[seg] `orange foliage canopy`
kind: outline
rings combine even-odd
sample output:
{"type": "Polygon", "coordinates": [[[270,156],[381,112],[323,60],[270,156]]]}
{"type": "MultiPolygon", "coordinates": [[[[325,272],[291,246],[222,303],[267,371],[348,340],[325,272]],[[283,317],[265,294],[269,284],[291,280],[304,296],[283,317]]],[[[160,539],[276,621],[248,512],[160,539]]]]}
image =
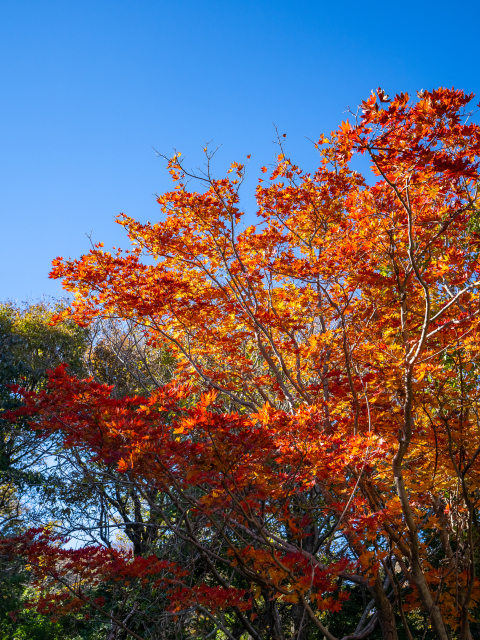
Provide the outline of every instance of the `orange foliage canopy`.
{"type": "MultiPolygon", "coordinates": [[[[306,617],[330,640],[335,639],[322,622],[322,610],[336,611],[348,595],[345,584],[361,585],[370,591],[376,614],[352,638],[368,637],[379,624],[384,638],[397,638],[394,609],[405,625],[410,611],[423,608],[437,637],[447,640],[449,629],[468,639],[471,613],[480,599],[475,559],[479,543],[480,460],[479,383],[480,344],[479,183],[480,128],[471,122],[465,107],[472,97],[454,89],[421,93],[415,102],[403,93],[391,100],[379,89],[335,132],[319,140],[320,166],[314,174],[304,173],[281,152],[276,165],[257,186],[257,225],[244,226],[239,193],[246,166],[234,162],[227,178],[215,179],[210,174],[210,155],[197,193],[186,188],[189,175],[177,153],[168,163],[176,188],[158,198],[165,221],[146,225],[123,215],[119,218],[134,246],[129,252],[110,254],[99,245],[79,260],[55,259],[52,273],[76,298],[66,314],[85,326],[98,317],[121,317],[136,322],[153,345],[168,345],[179,364],[177,381],[146,398],[111,399],[108,388],[71,378],[62,368],[52,375],[49,388],[37,396],[25,394],[26,411],[35,414],[37,429],[62,432],[65,446],[82,447],[124,472],[143,490],[155,485],[183,515],[182,527],[161,514],[173,533],[190,541],[207,560],[211,584],[228,589],[227,572],[236,571],[246,587],[229,603],[198,584],[197,604],[213,613],[219,606],[232,606],[250,635],[260,637],[255,625],[255,602],[263,588],[277,601],[303,607],[306,617]],[[374,179],[369,181],[351,167],[357,153],[370,158],[374,179]],[[188,523],[190,518],[214,533],[210,538],[188,523]],[[227,551],[221,554],[211,540],[221,537],[227,551]]],[[[176,586],[170,601],[184,606],[176,586]]]]}

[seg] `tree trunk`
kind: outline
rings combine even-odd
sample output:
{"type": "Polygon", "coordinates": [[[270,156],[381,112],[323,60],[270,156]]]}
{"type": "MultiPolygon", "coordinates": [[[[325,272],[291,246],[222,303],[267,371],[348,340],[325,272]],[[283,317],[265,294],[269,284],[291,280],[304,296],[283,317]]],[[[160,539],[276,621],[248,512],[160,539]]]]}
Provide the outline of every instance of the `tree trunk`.
{"type": "Polygon", "coordinates": [[[394,612],[393,608],[386,595],[380,575],[377,575],[375,584],[371,590],[372,596],[375,602],[375,605],[378,612],[378,618],[383,640],[398,640],[397,630],[394,612]]]}

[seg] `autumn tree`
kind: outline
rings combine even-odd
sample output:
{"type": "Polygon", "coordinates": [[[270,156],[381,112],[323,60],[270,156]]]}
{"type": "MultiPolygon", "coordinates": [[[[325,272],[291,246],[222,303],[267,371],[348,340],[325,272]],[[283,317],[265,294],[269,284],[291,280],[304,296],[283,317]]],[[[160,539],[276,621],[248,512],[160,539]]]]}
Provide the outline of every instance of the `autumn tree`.
{"type": "Polygon", "coordinates": [[[480,314],[478,173],[480,131],[467,107],[473,96],[451,89],[388,97],[380,88],[336,131],[319,139],[320,167],[306,174],[286,157],[280,138],[277,165],[264,171],[257,188],[257,224],[245,226],[239,196],[246,165],[233,162],[227,178],[213,178],[208,149],[205,173],[192,174],[177,153],[168,163],[176,188],[158,198],[165,220],[144,225],[122,214],[119,219],[134,246],[127,252],[108,253],[99,244],[78,260],[56,259],[52,273],[76,297],[70,308],[57,316],[86,326],[99,319],[120,318],[136,326],[151,346],[169,350],[177,366],[175,379],[152,393],[126,397],[111,396],[111,387],[73,377],[61,368],[52,375],[47,389],[39,393],[23,391],[25,409],[42,435],[59,434],[65,448],[77,447],[116,470],[139,495],[138,510],[150,507],[155,534],[139,553],[96,547],[74,551],[59,547],[52,534],[36,530],[3,543],[3,554],[26,557],[43,591],[37,607],[60,614],[82,607],[113,620],[117,631],[137,638],[162,637],[170,620],[184,616],[184,635],[200,639],[221,631],[226,637],[361,639],[379,633],[385,639],[424,637],[469,639],[477,635],[474,619],[480,596],[477,568],[479,540],[479,318],[480,314]],[[358,154],[370,159],[372,175],[362,175],[351,166],[358,154]],[[189,547],[188,554],[165,552],[173,540],[189,547]],[[123,600],[104,597],[123,588],[123,600]],[[198,191],[191,191],[192,177],[200,183],[198,191]]]}

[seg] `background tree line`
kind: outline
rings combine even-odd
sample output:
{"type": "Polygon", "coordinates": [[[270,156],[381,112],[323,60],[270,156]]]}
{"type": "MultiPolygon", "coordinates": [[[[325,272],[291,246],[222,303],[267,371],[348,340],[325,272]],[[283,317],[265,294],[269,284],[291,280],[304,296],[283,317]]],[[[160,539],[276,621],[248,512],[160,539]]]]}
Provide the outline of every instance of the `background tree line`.
{"type": "MultiPolygon", "coordinates": [[[[21,406],[21,400],[12,393],[11,385],[20,384],[32,391],[44,388],[47,382],[47,372],[64,363],[68,364],[69,371],[81,377],[93,376],[97,381],[113,386],[113,394],[119,397],[129,394],[146,393],[170,380],[174,367],[172,357],[160,350],[148,348],[130,323],[112,320],[98,323],[85,330],[69,320],[57,326],[50,325],[53,315],[65,306],[64,301],[42,301],[20,306],[9,302],[0,304],[0,527],[0,535],[6,538],[31,526],[45,525],[50,526],[70,537],[73,545],[103,544],[132,545],[137,553],[145,553],[156,534],[154,528],[148,526],[149,516],[134,490],[125,489],[123,480],[112,470],[98,464],[91,464],[77,451],[65,451],[54,437],[42,441],[29,427],[26,420],[13,422],[3,419],[1,413],[21,406]]],[[[82,615],[51,624],[50,618],[28,611],[22,604],[30,592],[29,579],[22,562],[3,563],[1,577],[1,615],[0,632],[3,638],[43,638],[104,637],[109,624],[104,621],[96,629],[82,620],[82,615]]]]}

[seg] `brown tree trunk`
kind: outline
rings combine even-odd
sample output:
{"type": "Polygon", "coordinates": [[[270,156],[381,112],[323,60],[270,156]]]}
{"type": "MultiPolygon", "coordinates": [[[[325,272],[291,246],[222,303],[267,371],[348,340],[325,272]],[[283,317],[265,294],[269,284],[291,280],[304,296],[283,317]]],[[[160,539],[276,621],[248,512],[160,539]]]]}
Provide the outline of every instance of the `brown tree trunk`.
{"type": "Polygon", "coordinates": [[[377,575],[376,581],[371,591],[378,614],[378,618],[383,640],[398,640],[397,627],[393,608],[386,595],[380,576],[377,575]]]}
{"type": "Polygon", "coordinates": [[[308,622],[308,617],[306,614],[304,607],[300,604],[293,604],[292,607],[292,615],[294,630],[294,640],[306,640],[307,636],[307,630],[306,626],[308,622]]]}

